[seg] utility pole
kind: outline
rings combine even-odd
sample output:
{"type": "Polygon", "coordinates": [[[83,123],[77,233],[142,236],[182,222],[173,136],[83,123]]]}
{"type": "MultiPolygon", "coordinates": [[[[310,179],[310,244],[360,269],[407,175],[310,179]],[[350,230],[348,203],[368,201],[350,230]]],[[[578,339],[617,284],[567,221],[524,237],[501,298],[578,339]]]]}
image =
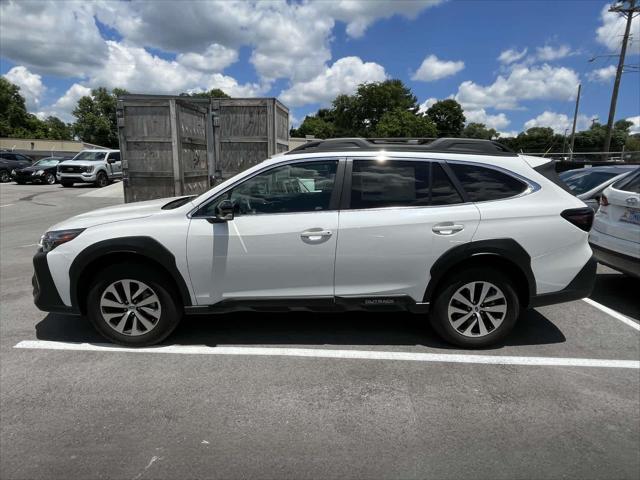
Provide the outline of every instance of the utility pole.
{"type": "Polygon", "coordinates": [[[575,109],[572,129],[569,161],[573,161],[574,146],[575,138],[575,134],[577,119],[579,109],[579,105],[581,92],[581,84],[579,84],[577,93],[575,109]]]}
{"type": "Polygon", "coordinates": [[[618,94],[620,82],[623,71],[624,64],[631,26],[634,13],[640,12],[640,7],[636,6],[636,0],[626,0],[628,5],[625,9],[622,3],[613,6],[608,10],[611,12],[617,12],[626,16],[626,25],[622,43],[616,75],[613,88],[610,107],[605,140],[603,150],[605,153],[605,159],[607,159],[610,147],[618,94]]]}

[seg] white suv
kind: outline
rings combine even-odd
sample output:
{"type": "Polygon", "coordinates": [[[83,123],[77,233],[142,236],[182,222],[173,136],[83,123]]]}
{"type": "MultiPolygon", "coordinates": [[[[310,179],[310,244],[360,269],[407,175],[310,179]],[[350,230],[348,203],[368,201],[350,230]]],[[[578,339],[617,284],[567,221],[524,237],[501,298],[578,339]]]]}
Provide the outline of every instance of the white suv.
{"type": "Polygon", "coordinates": [[[119,150],[97,149],[80,151],[74,158],[59,163],[57,167],[57,180],[61,183],[63,187],[71,187],[75,183],[92,183],[98,187],[102,187],[106,186],[111,182],[117,179],[122,179],[122,170],[119,150]]]}
{"type": "Polygon", "coordinates": [[[57,224],[44,234],[35,258],[34,295],[36,305],[43,310],[87,315],[96,328],[112,342],[138,347],[160,342],[174,330],[183,313],[211,313],[238,310],[405,310],[428,315],[434,328],[447,341],[464,347],[479,347],[498,342],[512,329],[522,309],[581,298],[591,293],[596,268],[587,239],[594,212],[561,187],[551,161],[514,154],[495,142],[463,139],[440,139],[429,144],[396,143],[357,139],[334,139],[312,142],[258,164],[197,197],[156,200],[96,210],[57,224]]]}

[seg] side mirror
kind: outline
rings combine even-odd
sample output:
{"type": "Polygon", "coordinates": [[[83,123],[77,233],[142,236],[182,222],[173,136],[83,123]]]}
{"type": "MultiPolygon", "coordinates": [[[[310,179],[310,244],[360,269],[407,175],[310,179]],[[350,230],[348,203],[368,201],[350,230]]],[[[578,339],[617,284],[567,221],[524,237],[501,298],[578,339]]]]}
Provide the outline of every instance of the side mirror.
{"type": "Polygon", "coordinates": [[[234,219],[234,205],[232,201],[227,199],[220,202],[216,208],[216,217],[215,217],[218,222],[225,222],[230,221],[234,219]]]}

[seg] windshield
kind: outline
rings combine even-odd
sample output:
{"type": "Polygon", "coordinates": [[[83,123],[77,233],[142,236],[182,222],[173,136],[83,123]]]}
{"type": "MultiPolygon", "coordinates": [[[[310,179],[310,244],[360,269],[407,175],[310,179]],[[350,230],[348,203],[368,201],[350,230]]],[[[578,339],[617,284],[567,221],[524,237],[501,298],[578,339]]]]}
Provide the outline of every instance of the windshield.
{"type": "Polygon", "coordinates": [[[594,171],[581,171],[573,174],[562,179],[572,191],[576,195],[578,195],[589,191],[615,177],[621,173],[617,172],[594,171]]]}
{"type": "Polygon", "coordinates": [[[88,152],[84,151],[86,152],[81,152],[72,159],[74,161],[103,161],[107,152],[88,152]]]}
{"type": "Polygon", "coordinates": [[[57,165],[60,161],[59,159],[50,159],[46,158],[38,161],[33,164],[33,166],[48,167],[57,165]]]}

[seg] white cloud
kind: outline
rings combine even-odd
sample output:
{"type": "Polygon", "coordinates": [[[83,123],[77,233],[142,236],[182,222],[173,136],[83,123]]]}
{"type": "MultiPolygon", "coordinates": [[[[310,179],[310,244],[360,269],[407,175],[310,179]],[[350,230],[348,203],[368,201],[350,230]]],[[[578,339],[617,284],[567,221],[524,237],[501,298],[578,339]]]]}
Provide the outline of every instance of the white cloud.
{"type": "MultiPolygon", "coordinates": [[[[606,4],[601,11],[601,17],[602,25],[596,29],[596,40],[601,44],[607,47],[610,51],[617,52],[620,50],[626,24],[626,18],[616,12],[608,12],[610,5],[606,4]]],[[[629,47],[628,54],[640,54],[640,17],[636,16],[632,21],[631,32],[632,37],[629,43],[629,47]]]]}
{"type": "Polygon", "coordinates": [[[521,60],[527,53],[529,49],[525,48],[521,52],[514,49],[509,49],[501,52],[498,58],[499,61],[504,64],[509,64],[521,60]]]}
{"type": "Polygon", "coordinates": [[[630,133],[635,134],[640,134],[640,115],[632,117],[627,118],[625,119],[633,124],[631,128],[630,129],[630,133]]]}
{"type": "Polygon", "coordinates": [[[573,53],[570,47],[566,45],[561,45],[556,47],[547,45],[543,47],[538,47],[536,50],[536,58],[541,61],[545,62],[548,61],[552,61],[564,58],[572,54],[573,53]]]}
{"type": "Polygon", "coordinates": [[[0,29],[0,42],[2,46],[2,56],[20,64],[24,65],[37,72],[79,77],[86,73],[87,69],[100,65],[107,49],[94,20],[91,3],[70,0],[63,3],[52,1],[35,2],[19,1],[0,2],[0,18],[2,22],[0,29]]]}
{"type": "Polygon", "coordinates": [[[326,105],[339,94],[353,94],[360,83],[383,81],[387,78],[386,72],[382,66],[373,62],[364,62],[358,57],[345,57],[336,61],[332,66],[328,67],[319,75],[307,81],[295,83],[288,89],[282,92],[279,97],[284,103],[290,106],[299,106],[314,103],[326,105]]]}
{"type": "Polygon", "coordinates": [[[20,93],[25,99],[26,106],[28,110],[33,110],[38,108],[40,103],[41,97],[46,89],[46,88],[42,82],[42,76],[32,73],[25,66],[15,66],[4,75],[7,80],[20,87],[20,93]]]}
{"type": "Polygon", "coordinates": [[[187,67],[206,72],[220,72],[230,65],[234,63],[238,60],[238,54],[237,50],[232,49],[213,43],[201,54],[191,52],[183,54],[179,54],[176,58],[177,62],[187,67]]]}
{"type": "Polygon", "coordinates": [[[59,117],[62,120],[66,122],[73,122],[75,119],[71,113],[75,108],[80,98],[91,94],[91,88],[75,83],[46,111],[37,113],[39,116],[44,117],[51,115],[59,117]]]}
{"type": "Polygon", "coordinates": [[[516,131],[517,130],[513,130],[511,131],[499,131],[499,137],[502,138],[510,138],[517,137],[520,132],[516,131]]]}
{"type": "Polygon", "coordinates": [[[490,115],[483,109],[479,109],[477,110],[465,110],[464,113],[467,123],[480,123],[484,124],[488,127],[498,130],[507,127],[510,123],[510,121],[503,112],[496,115],[490,115]]]}
{"type": "MultiPolygon", "coordinates": [[[[553,129],[555,133],[563,134],[566,129],[571,129],[573,120],[565,114],[548,111],[545,111],[541,114],[525,122],[524,127],[525,130],[535,127],[549,127],[553,129]]],[[[594,117],[589,117],[585,115],[578,115],[576,130],[585,130],[590,126],[591,122],[594,117]]]]}
{"type": "Polygon", "coordinates": [[[607,82],[613,79],[616,75],[616,68],[613,64],[609,66],[605,67],[590,72],[587,76],[590,81],[601,82],[607,82]]]}
{"type": "Polygon", "coordinates": [[[425,81],[425,82],[438,80],[455,74],[464,69],[464,61],[452,61],[440,60],[434,55],[428,55],[423,61],[421,65],[418,69],[412,76],[412,80],[425,81]]]}
{"type": "Polygon", "coordinates": [[[418,112],[420,113],[424,113],[432,106],[436,103],[437,103],[438,99],[433,97],[430,97],[419,105],[419,109],[418,112]]]}
{"type": "Polygon", "coordinates": [[[471,81],[465,81],[460,85],[455,98],[466,110],[477,110],[482,108],[491,107],[501,109],[515,109],[519,107],[519,103],[524,100],[546,99],[559,100],[570,100],[574,98],[579,80],[577,73],[565,67],[555,67],[545,64],[541,66],[528,67],[523,65],[516,65],[507,76],[500,75],[493,84],[486,86],[479,85],[471,81]]]}

